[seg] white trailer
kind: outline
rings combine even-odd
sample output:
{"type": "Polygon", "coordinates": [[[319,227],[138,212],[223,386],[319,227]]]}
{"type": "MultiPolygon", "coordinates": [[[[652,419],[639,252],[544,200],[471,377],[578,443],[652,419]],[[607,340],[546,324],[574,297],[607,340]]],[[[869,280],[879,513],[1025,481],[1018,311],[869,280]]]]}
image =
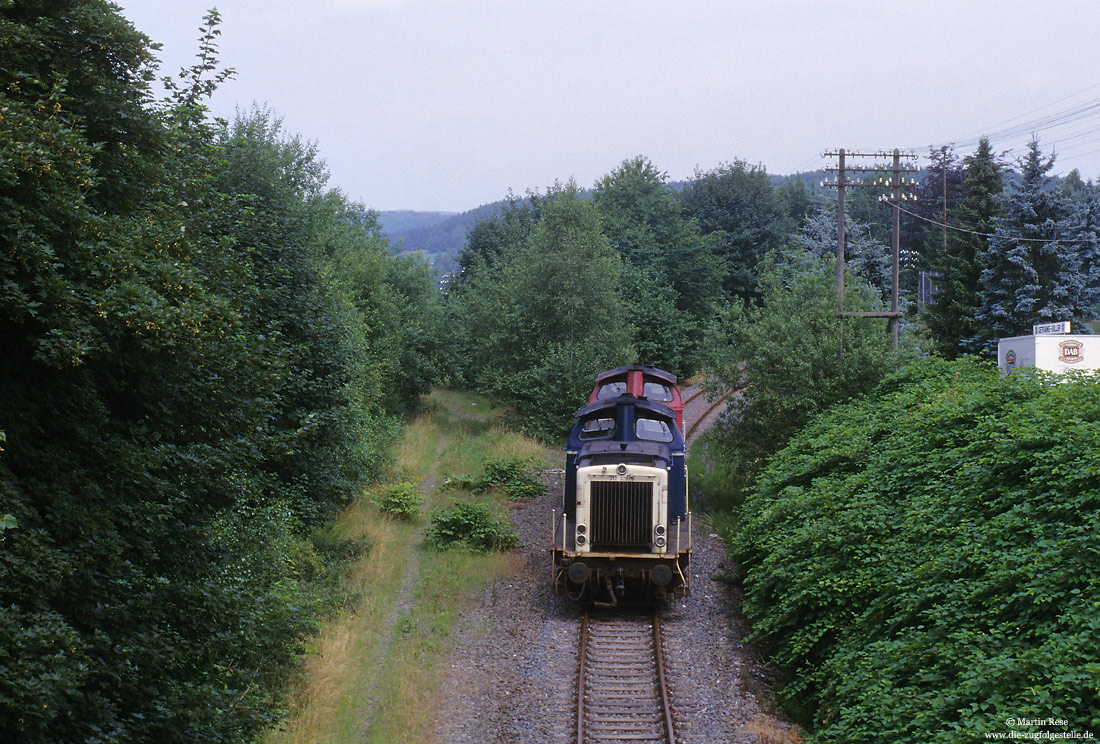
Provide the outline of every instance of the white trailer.
{"type": "Polygon", "coordinates": [[[1009,374],[1015,369],[1027,366],[1058,373],[1064,373],[1070,370],[1100,370],[1100,336],[1082,335],[1067,333],[1041,333],[1034,335],[1003,338],[998,341],[998,365],[1003,374],[1009,374]]]}

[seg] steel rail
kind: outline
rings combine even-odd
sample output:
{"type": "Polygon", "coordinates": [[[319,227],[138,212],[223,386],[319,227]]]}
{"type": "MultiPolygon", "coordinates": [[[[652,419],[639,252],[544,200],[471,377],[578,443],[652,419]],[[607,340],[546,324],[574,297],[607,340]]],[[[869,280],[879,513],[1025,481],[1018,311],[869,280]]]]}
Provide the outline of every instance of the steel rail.
{"type": "Polygon", "coordinates": [[[676,742],[659,618],[655,611],[647,634],[637,621],[601,622],[594,628],[587,609],[582,618],[580,641],[577,699],[577,744],[598,744],[602,742],[651,742],[662,739],[672,744],[676,742]],[[616,624],[621,625],[621,632],[614,629],[616,624]]]}
{"type": "Polygon", "coordinates": [[[661,627],[658,613],[654,612],[652,622],[654,637],[654,648],[658,679],[658,686],[660,691],[666,734],[669,744],[675,744],[675,732],[673,724],[672,710],[665,669],[663,646],[661,638],[661,627]]]}
{"type": "Polygon", "coordinates": [[[588,641],[590,620],[589,611],[585,609],[582,620],[580,643],[577,704],[577,744],[585,744],[584,721],[584,699],[586,683],[586,676],[588,641]]]}
{"type": "Polygon", "coordinates": [[[697,398],[702,395],[706,392],[705,387],[699,386],[687,397],[682,399],[682,405],[686,408],[688,404],[692,402],[697,398]]]}

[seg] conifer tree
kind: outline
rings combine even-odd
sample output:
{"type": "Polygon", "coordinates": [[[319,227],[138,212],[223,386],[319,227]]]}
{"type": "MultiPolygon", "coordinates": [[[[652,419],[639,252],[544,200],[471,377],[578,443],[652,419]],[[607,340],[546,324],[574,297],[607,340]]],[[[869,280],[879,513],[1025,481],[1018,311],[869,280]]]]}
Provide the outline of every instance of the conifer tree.
{"type": "Polygon", "coordinates": [[[1066,207],[1065,200],[1048,174],[1053,166],[1054,156],[1043,158],[1037,139],[1032,139],[1026,156],[1020,162],[1020,186],[1006,201],[1004,216],[996,221],[996,230],[982,256],[983,268],[981,276],[980,303],[977,316],[985,348],[990,348],[995,338],[1027,334],[1035,323],[1078,319],[1081,315],[1080,303],[1081,295],[1080,262],[1071,242],[1062,239],[1066,207]]]}
{"type": "Polygon", "coordinates": [[[1082,183],[1071,192],[1074,196],[1074,200],[1070,215],[1067,219],[1067,234],[1074,247],[1079,263],[1081,287],[1080,305],[1090,310],[1090,315],[1095,315],[1095,306],[1100,303],[1100,189],[1090,181],[1086,184],[1082,183]]]}
{"type": "Polygon", "coordinates": [[[982,137],[976,152],[966,159],[965,197],[949,219],[954,228],[948,233],[946,246],[935,265],[938,276],[936,283],[938,291],[934,304],[927,308],[926,321],[938,351],[947,358],[955,358],[962,353],[976,353],[980,350],[979,329],[976,318],[978,308],[981,271],[980,256],[988,249],[989,237],[995,228],[994,220],[1000,213],[1000,198],[1003,188],[1001,168],[992,151],[988,138],[982,137]]]}
{"type": "MultiPolygon", "coordinates": [[[[847,269],[859,275],[874,287],[880,299],[886,300],[890,297],[892,259],[889,246],[874,238],[874,227],[849,215],[846,220],[845,265],[847,269]]],[[[808,216],[792,242],[820,259],[835,256],[837,229],[837,217],[835,201],[831,204],[821,203],[815,214],[808,216]]],[[[792,250],[788,248],[787,253],[791,254],[792,250]]]]}

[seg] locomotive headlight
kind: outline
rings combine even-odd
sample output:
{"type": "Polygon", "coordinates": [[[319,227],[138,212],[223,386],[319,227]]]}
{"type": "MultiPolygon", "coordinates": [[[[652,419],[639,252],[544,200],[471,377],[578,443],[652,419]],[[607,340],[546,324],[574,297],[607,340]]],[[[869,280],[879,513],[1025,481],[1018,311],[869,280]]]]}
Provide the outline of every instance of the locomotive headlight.
{"type": "Polygon", "coordinates": [[[659,548],[664,547],[666,543],[665,537],[661,536],[657,536],[654,541],[654,544],[659,548]]]}
{"type": "Polygon", "coordinates": [[[586,537],[587,528],[585,524],[581,523],[576,525],[575,534],[575,540],[577,547],[587,544],[587,535],[586,537]]]}
{"type": "Polygon", "coordinates": [[[578,534],[576,537],[576,542],[577,546],[581,546],[586,544],[587,540],[586,536],[582,534],[578,534]]]}
{"type": "Polygon", "coordinates": [[[625,464],[619,464],[617,467],[616,472],[621,476],[626,474],[627,468],[625,464]]]}

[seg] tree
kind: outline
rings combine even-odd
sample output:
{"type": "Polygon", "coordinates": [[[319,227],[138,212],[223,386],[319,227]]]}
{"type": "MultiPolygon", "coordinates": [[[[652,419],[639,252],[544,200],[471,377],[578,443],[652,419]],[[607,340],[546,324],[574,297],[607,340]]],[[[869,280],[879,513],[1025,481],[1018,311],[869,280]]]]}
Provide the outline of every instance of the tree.
{"type": "Polygon", "coordinates": [[[634,353],[629,344],[631,333],[620,292],[621,258],[606,242],[597,209],[585,200],[573,181],[550,191],[525,247],[507,256],[497,276],[481,276],[463,291],[462,319],[479,332],[471,334],[472,352],[479,363],[478,381],[499,400],[514,407],[526,431],[555,439],[564,433],[579,400],[584,400],[598,371],[631,362],[634,353]]]}
{"type": "Polygon", "coordinates": [[[762,167],[748,165],[745,161],[736,160],[704,173],[697,171],[680,198],[689,215],[696,220],[702,233],[714,241],[714,251],[723,263],[723,288],[729,298],[747,298],[757,296],[755,267],[768,251],[779,248],[788,230],[784,204],[777,195],[762,167]]]}
{"type": "Polygon", "coordinates": [[[949,215],[953,229],[948,233],[945,248],[940,252],[936,265],[936,294],[934,304],[927,306],[925,318],[938,352],[946,358],[953,359],[963,353],[980,353],[983,335],[977,319],[981,293],[981,258],[986,252],[1001,209],[1002,178],[1000,165],[993,154],[988,138],[982,137],[973,155],[965,159],[966,174],[963,186],[965,195],[958,207],[949,215]]]}
{"type": "Polygon", "coordinates": [[[376,287],[353,281],[348,257],[359,249],[380,276],[396,297],[414,297],[418,279],[392,263],[365,216],[324,192],[324,168],[309,145],[282,135],[266,114],[227,125],[209,123],[201,101],[208,94],[217,14],[209,15],[203,33],[203,60],[169,102],[150,102],[150,45],[106,2],[0,2],[0,223],[0,423],[0,528],[0,654],[0,739],[33,743],[61,741],[247,741],[272,722],[281,704],[281,686],[320,613],[327,563],[309,538],[310,526],[351,497],[358,479],[380,465],[385,453],[380,399],[385,382],[370,377],[398,354],[380,341],[402,322],[400,314],[366,318],[376,287]]]}
{"type": "Polygon", "coordinates": [[[466,237],[466,244],[458,260],[460,270],[448,283],[444,312],[450,327],[451,351],[446,357],[446,375],[452,379],[474,388],[485,388],[480,379],[484,371],[480,354],[484,344],[483,329],[475,318],[482,307],[480,296],[499,282],[503,267],[510,257],[524,248],[539,217],[544,197],[529,192],[524,200],[510,194],[499,214],[482,219],[473,225],[466,237]]]}
{"type": "Polygon", "coordinates": [[[1020,162],[1020,185],[1007,200],[1002,217],[996,220],[995,232],[982,256],[980,304],[977,314],[987,348],[991,346],[993,339],[1027,334],[1035,323],[1080,319],[1085,311],[1081,304],[1083,279],[1080,274],[1080,263],[1072,245],[1061,239],[1066,209],[1065,201],[1048,173],[1053,166],[1054,157],[1043,159],[1037,139],[1033,139],[1025,156],[1020,162]]]}
{"type": "MultiPolygon", "coordinates": [[[[177,131],[174,118],[149,105],[150,46],[110,5],[100,2],[32,2],[0,6],[3,49],[0,141],[1,318],[0,408],[6,439],[0,470],[0,495],[19,527],[7,530],[0,558],[0,630],[6,662],[0,669],[0,738],[15,741],[152,741],[221,740],[269,721],[274,682],[285,672],[287,638],[304,631],[309,617],[275,619],[279,601],[261,607],[223,578],[233,552],[215,536],[214,525],[241,493],[262,493],[266,484],[253,459],[271,399],[262,394],[271,378],[255,338],[242,333],[233,290],[246,294],[224,240],[205,241],[192,214],[207,215],[216,198],[196,175],[212,161],[209,145],[191,147],[204,133],[177,131]],[[201,197],[181,209],[181,193],[201,197]],[[256,632],[243,644],[241,626],[256,632]]],[[[283,564],[276,571],[285,582],[300,575],[283,564]]],[[[271,586],[256,579],[249,591],[267,593],[271,586]]],[[[291,589],[283,596],[290,604],[302,597],[291,589]]]]}
{"type": "Polygon", "coordinates": [[[1089,310],[1089,316],[1094,317],[1098,314],[1100,299],[1100,189],[1091,181],[1086,184],[1082,184],[1071,192],[1074,197],[1066,225],[1067,235],[1067,242],[1074,246],[1080,265],[1080,274],[1083,285],[1080,304],[1089,310]]]}
{"type": "Polygon", "coordinates": [[[928,156],[931,164],[923,171],[917,191],[917,202],[912,208],[923,220],[903,214],[902,243],[921,254],[914,264],[924,267],[933,267],[939,264],[939,255],[945,248],[945,240],[949,237],[942,226],[950,212],[954,211],[965,195],[966,164],[959,161],[951,147],[947,145],[931,149],[928,156]],[[941,223],[941,227],[930,223],[941,223]]]}
{"type": "Polygon", "coordinates": [[[783,208],[789,225],[800,225],[811,214],[813,207],[813,201],[804,176],[799,174],[786,177],[783,186],[778,195],[782,202],[783,208]]]}
{"type": "MultiPolygon", "coordinates": [[[[885,300],[890,297],[892,289],[892,259],[889,246],[874,238],[874,228],[852,217],[845,217],[845,269],[853,271],[874,288],[879,297],[885,300]]],[[[801,228],[792,241],[797,247],[820,259],[836,256],[837,217],[835,204],[821,203],[815,213],[807,217],[801,228]]]]}
{"type": "MultiPolygon", "coordinates": [[[[709,451],[727,474],[735,491],[745,493],[766,462],[813,416],[832,405],[868,392],[894,364],[894,353],[882,321],[838,317],[834,260],[827,255],[823,260],[798,249],[785,256],[772,252],[758,267],[760,303],[740,302],[723,314],[713,326],[708,346],[713,352],[706,371],[714,377],[722,391],[732,393],[727,411],[711,436],[709,451]]],[[[851,273],[846,274],[845,308],[852,310],[876,310],[883,306],[874,289],[851,273]]]]}
{"type": "Polygon", "coordinates": [[[525,245],[526,241],[539,217],[543,196],[529,192],[524,199],[511,194],[507,197],[499,215],[491,216],[476,222],[467,234],[465,247],[458,259],[460,270],[450,283],[449,291],[460,291],[463,285],[471,281],[482,272],[494,272],[507,255],[525,245]]]}
{"type": "Polygon", "coordinates": [[[647,354],[641,361],[656,364],[678,374],[691,374],[698,362],[698,352],[706,319],[710,317],[720,294],[720,263],[714,256],[709,242],[704,240],[694,222],[689,219],[667,185],[667,175],[661,172],[646,158],[639,156],[626,161],[597,182],[592,197],[602,216],[603,229],[611,246],[622,255],[626,264],[624,275],[630,306],[630,321],[636,329],[638,350],[647,354]]]}

